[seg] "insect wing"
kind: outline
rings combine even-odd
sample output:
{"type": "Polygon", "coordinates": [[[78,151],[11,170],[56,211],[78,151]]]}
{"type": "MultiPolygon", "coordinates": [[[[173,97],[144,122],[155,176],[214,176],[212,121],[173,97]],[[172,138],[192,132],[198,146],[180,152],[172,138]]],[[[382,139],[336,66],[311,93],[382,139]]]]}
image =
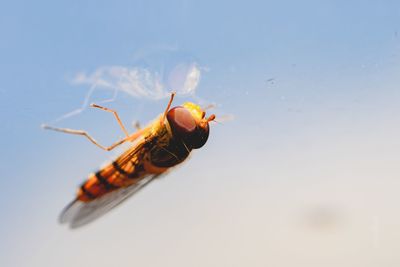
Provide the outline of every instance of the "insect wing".
{"type": "Polygon", "coordinates": [[[115,207],[134,194],[144,187],[157,177],[159,175],[148,175],[138,182],[127,187],[121,188],[89,202],[84,202],[77,200],[75,200],[66,207],[61,214],[59,219],[60,223],[67,223],[72,228],[77,228],[86,224],[98,218],[110,210],[115,207]]]}

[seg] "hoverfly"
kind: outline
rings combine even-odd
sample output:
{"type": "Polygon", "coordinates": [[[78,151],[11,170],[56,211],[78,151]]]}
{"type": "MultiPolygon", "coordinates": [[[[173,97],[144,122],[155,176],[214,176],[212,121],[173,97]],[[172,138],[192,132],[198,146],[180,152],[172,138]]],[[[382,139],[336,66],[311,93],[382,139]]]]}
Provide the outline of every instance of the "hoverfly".
{"type": "Polygon", "coordinates": [[[84,136],[97,146],[108,151],[126,142],[132,142],[132,145],[115,160],[96,172],[89,175],[79,188],[75,200],[65,207],[60,216],[60,222],[68,224],[72,229],[93,221],[113,208],[174,166],[184,161],[189,155],[192,149],[201,148],[207,141],[209,134],[209,122],[215,119],[214,114],[206,118],[204,110],[194,103],[186,102],[182,106],[170,107],[176,93],[172,93],[165,111],[146,127],[132,134],[128,133],[121,121],[116,111],[94,104],[90,106],[112,112],[126,137],[108,147],[102,146],[85,131],[51,127],[44,124],[45,129],[84,136]]]}

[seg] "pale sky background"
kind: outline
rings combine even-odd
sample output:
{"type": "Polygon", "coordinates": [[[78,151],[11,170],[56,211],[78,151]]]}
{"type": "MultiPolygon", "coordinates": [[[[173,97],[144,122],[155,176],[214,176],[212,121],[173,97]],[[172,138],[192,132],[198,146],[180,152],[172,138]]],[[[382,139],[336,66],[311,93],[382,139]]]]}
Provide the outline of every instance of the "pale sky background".
{"type": "Polygon", "coordinates": [[[242,1],[182,1],[16,1],[0,3],[0,111],[1,179],[0,266],[217,266],[361,266],[400,266],[400,57],[400,1],[242,1]],[[117,100],[103,105],[119,110],[123,121],[128,125],[137,120],[145,124],[163,111],[167,101],[164,95],[170,90],[195,88],[194,94],[181,94],[176,98],[176,105],[188,100],[199,101],[202,105],[217,104],[216,116],[233,115],[233,120],[213,125],[207,145],[194,153],[189,160],[166,177],[155,182],[118,208],[86,227],[73,231],[57,223],[57,217],[64,206],[73,198],[76,188],[89,173],[119,152],[103,152],[83,138],[45,131],[40,128],[41,123],[87,130],[102,143],[110,144],[122,135],[110,113],[87,109],[77,115],[55,122],[62,115],[81,107],[94,76],[110,83],[95,91],[90,101],[98,102],[113,96],[112,87],[118,90],[117,100]],[[191,80],[185,88],[185,75],[191,72],[191,80]]]}

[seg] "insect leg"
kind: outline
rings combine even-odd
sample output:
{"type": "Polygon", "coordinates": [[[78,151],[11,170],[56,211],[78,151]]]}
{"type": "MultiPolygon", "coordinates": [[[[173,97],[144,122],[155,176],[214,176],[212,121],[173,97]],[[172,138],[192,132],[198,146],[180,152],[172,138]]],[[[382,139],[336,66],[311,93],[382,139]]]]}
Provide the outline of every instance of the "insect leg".
{"type": "Polygon", "coordinates": [[[171,95],[170,99],[168,103],[167,108],[166,108],[162,117],[161,124],[163,124],[165,120],[167,114],[170,108],[173,101],[174,97],[176,93],[174,92],[172,92],[171,95]]]}
{"type": "Polygon", "coordinates": [[[91,142],[98,147],[104,150],[109,151],[129,140],[136,138],[135,134],[126,137],[116,142],[110,146],[107,147],[100,144],[92,137],[85,131],[81,130],[76,130],[65,128],[57,128],[46,125],[42,125],[43,128],[46,129],[65,133],[84,136],[91,142]]]}
{"type": "Polygon", "coordinates": [[[102,106],[93,103],[89,105],[92,107],[97,108],[98,108],[105,111],[112,112],[114,115],[119,125],[124,133],[125,133],[126,137],[130,136],[129,135],[129,134],[125,127],[121,121],[117,112],[116,111],[102,106]]]}

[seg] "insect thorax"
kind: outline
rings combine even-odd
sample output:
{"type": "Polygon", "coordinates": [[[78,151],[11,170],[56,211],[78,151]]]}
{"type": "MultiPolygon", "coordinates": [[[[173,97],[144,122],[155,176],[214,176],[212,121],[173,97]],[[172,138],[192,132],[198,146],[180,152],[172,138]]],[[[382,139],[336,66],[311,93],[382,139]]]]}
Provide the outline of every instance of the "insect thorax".
{"type": "Polygon", "coordinates": [[[157,129],[154,133],[151,138],[152,139],[149,143],[149,161],[154,165],[158,167],[171,167],[176,165],[180,163],[186,159],[190,153],[191,149],[186,146],[180,138],[176,138],[171,132],[167,121],[165,124],[157,129]]]}

